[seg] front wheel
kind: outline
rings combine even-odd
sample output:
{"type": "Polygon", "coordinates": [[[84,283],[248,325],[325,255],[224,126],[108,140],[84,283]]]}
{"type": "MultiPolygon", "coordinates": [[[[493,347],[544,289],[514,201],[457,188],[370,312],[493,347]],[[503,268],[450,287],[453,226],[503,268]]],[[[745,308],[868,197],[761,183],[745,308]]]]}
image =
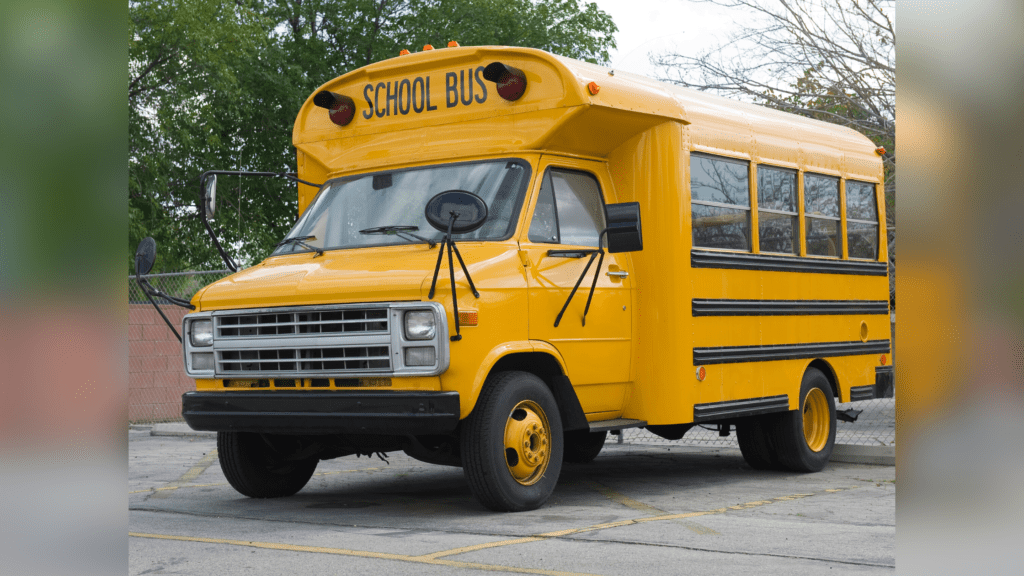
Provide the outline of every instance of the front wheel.
{"type": "Polygon", "coordinates": [[[559,477],[563,456],[562,426],[557,405],[551,392],[541,379],[531,373],[512,371],[490,375],[472,412],[464,423],[461,446],[464,473],[475,497],[486,507],[495,511],[524,511],[536,509],[544,504],[553,491],[559,477]]]}
{"type": "Polygon", "coordinates": [[[222,432],[217,435],[218,455],[222,470],[231,486],[243,495],[254,498],[273,498],[293,495],[303,488],[311,477],[318,463],[317,457],[295,458],[287,439],[247,432],[222,432]]]}

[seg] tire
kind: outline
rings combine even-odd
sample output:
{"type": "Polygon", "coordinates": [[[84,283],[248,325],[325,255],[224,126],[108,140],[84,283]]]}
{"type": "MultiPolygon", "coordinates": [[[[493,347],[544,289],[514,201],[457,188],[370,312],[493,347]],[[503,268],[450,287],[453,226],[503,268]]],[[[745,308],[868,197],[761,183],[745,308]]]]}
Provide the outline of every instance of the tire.
{"type": "Polygon", "coordinates": [[[586,430],[564,432],[564,452],[563,461],[571,463],[584,464],[592,462],[600,453],[605,443],[607,436],[607,431],[597,432],[590,432],[586,430]]]}
{"type": "Polygon", "coordinates": [[[303,488],[311,477],[318,463],[316,457],[300,460],[288,460],[286,451],[274,450],[272,436],[264,437],[260,434],[244,432],[218,432],[217,441],[218,455],[222,470],[231,486],[243,495],[253,498],[273,498],[291,496],[303,488]]]}
{"type": "Polygon", "coordinates": [[[471,415],[463,423],[461,450],[464,474],[475,497],[490,510],[505,512],[534,510],[543,505],[552,493],[559,477],[563,458],[563,435],[558,407],[551,392],[541,379],[531,373],[512,371],[489,375],[471,415]]]}
{"type": "Polygon", "coordinates": [[[809,368],[805,373],[801,384],[800,409],[777,415],[771,433],[771,441],[776,449],[779,466],[783,469],[799,472],[818,472],[828,463],[834,446],[836,430],[836,409],[832,389],[825,375],[817,369],[809,368]]]}
{"type": "Polygon", "coordinates": [[[770,433],[774,424],[774,415],[766,415],[747,418],[740,422],[736,423],[737,438],[741,452],[748,465],[757,470],[770,470],[779,468],[778,456],[775,448],[771,441],[770,433]]]}

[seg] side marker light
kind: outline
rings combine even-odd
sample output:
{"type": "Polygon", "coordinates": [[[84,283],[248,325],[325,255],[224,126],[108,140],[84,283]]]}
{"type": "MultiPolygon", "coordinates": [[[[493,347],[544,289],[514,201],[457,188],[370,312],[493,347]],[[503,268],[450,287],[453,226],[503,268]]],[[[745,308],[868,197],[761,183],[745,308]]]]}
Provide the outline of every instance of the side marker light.
{"type": "Polygon", "coordinates": [[[882,154],[883,156],[886,152],[886,149],[883,147],[877,147],[875,150],[876,153],[881,156],[882,154]]]}
{"type": "Polygon", "coordinates": [[[703,382],[706,377],[706,370],[704,366],[700,366],[696,368],[696,377],[698,381],[703,382]]]}
{"type": "Polygon", "coordinates": [[[337,125],[341,126],[345,126],[351,122],[355,114],[356,108],[354,102],[350,97],[324,90],[315,95],[313,101],[314,105],[328,110],[330,120],[337,125]]]}
{"type": "Polygon", "coordinates": [[[478,326],[478,311],[473,310],[463,311],[459,310],[459,321],[460,325],[465,326],[478,326]]]}
{"type": "Polygon", "coordinates": [[[887,364],[887,358],[884,354],[880,356],[880,363],[883,367],[884,366],[887,364]]]}
{"type": "Polygon", "coordinates": [[[453,40],[448,42],[447,47],[451,48],[454,47],[460,47],[460,44],[456,41],[453,40]]]}
{"type": "Polygon", "coordinates": [[[588,90],[591,95],[596,95],[600,91],[600,87],[595,83],[597,82],[590,82],[587,86],[588,90]]]}

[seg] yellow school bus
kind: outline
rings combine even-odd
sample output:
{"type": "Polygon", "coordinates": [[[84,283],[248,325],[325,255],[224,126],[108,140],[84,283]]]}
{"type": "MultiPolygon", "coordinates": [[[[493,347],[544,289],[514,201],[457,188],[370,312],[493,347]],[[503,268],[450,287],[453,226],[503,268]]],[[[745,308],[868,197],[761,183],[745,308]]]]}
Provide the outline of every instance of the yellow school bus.
{"type": "Polygon", "coordinates": [[[183,396],[183,417],[193,429],[217,431],[220,463],[232,487],[251,497],[288,496],[304,487],[320,459],[401,450],[419,460],[462,467],[473,494],[490,510],[515,511],[539,508],[555,488],[563,462],[589,462],[598,455],[608,433],[637,426],[674,440],[698,423],[737,433],[744,459],[753,467],[815,472],[827,464],[836,436],[836,403],[880,397],[892,388],[883,166],[873,143],[853,130],[666,84],[532,49],[504,47],[451,47],[397,56],[332,79],[308,98],[295,121],[299,219],[270,257],[198,291],[183,324],[184,360],[197,389],[183,396]]]}

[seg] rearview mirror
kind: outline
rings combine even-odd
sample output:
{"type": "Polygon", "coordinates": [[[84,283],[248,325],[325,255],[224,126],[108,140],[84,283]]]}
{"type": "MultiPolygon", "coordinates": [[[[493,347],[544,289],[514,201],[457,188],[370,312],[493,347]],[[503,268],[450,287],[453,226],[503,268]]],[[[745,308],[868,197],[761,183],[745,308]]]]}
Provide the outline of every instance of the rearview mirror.
{"type": "Polygon", "coordinates": [[[156,247],[156,241],[151,237],[145,237],[138,245],[135,257],[135,267],[136,275],[144,275],[149,273],[153,266],[155,261],[156,247]]]}
{"type": "Polygon", "coordinates": [[[606,205],[608,253],[616,253],[641,251],[643,248],[639,202],[629,202],[606,205]]]}
{"type": "Polygon", "coordinates": [[[205,214],[208,219],[213,217],[215,210],[215,202],[217,177],[215,174],[207,177],[203,191],[204,195],[202,200],[204,204],[205,214]]]}

